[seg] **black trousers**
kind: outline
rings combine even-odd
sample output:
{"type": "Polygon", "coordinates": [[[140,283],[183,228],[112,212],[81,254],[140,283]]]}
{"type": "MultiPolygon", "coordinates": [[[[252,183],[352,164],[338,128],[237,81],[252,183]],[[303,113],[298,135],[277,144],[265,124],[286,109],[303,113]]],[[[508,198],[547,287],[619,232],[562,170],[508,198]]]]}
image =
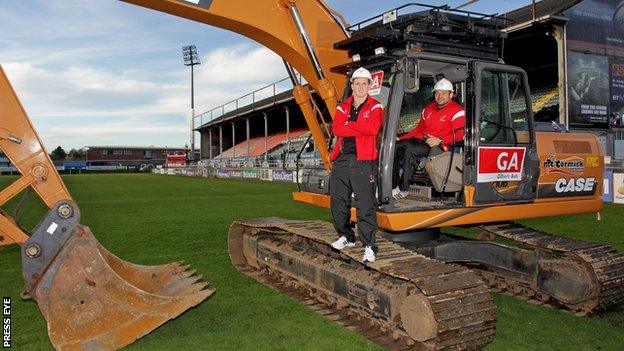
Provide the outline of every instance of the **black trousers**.
{"type": "Polygon", "coordinates": [[[409,188],[409,181],[416,168],[421,158],[429,155],[432,150],[424,141],[419,139],[409,138],[397,142],[395,149],[395,156],[393,166],[393,172],[392,187],[395,188],[399,186],[402,191],[407,191],[409,188]],[[403,173],[399,174],[401,169],[403,169],[403,173]]]}
{"type": "Polygon", "coordinates": [[[376,253],[377,249],[375,243],[375,234],[377,230],[376,212],[377,208],[377,201],[375,193],[377,178],[377,161],[358,161],[355,154],[342,154],[333,162],[330,179],[331,211],[335,228],[340,236],[344,236],[351,242],[355,242],[355,235],[350,223],[351,196],[354,192],[358,233],[363,246],[371,246],[376,253]]]}

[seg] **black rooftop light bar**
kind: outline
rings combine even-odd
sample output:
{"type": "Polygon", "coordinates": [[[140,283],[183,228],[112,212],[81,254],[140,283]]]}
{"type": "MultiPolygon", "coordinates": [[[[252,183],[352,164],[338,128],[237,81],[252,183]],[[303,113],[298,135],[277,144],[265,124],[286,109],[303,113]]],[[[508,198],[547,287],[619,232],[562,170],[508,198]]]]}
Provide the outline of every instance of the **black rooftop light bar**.
{"type": "Polygon", "coordinates": [[[449,9],[448,5],[438,6],[411,3],[396,8],[379,15],[360,22],[348,28],[352,32],[350,37],[334,44],[334,49],[347,50],[353,61],[358,61],[367,57],[377,56],[376,49],[389,54],[398,49],[402,50],[423,51],[477,58],[497,61],[502,53],[503,44],[507,34],[500,29],[506,27],[509,20],[497,15],[490,15],[467,11],[449,9]],[[398,15],[396,11],[411,6],[424,6],[425,10],[398,15]],[[373,20],[378,20],[380,16],[384,19],[369,23],[373,20]]]}
{"type": "Polygon", "coordinates": [[[492,19],[506,21],[513,21],[496,13],[494,14],[487,14],[457,9],[452,9],[448,4],[437,6],[419,3],[408,3],[401,6],[391,9],[380,14],[358,22],[348,27],[347,30],[353,32],[361,29],[363,25],[383,18],[384,14],[389,12],[396,11],[412,6],[424,8],[424,10],[435,11],[441,11],[441,12],[458,14],[472,18],[483,20],[492,19]]]}

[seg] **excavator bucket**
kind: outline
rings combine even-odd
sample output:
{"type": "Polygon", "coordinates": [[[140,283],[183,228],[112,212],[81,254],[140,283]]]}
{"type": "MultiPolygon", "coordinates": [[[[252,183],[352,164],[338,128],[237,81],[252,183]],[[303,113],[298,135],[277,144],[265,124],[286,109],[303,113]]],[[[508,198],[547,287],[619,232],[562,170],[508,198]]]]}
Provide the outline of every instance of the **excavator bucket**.
{"type": "Polygon", "coordinates": [[[121,260],[102,247],[87,227],[80,225],[80,213],[43,146],[7,77],[0,66],[0,114],[2,121],[0,128],[0,149],[18,170],[21,176],[6,188],[0,190],[0,206],[30,186],[51,210],[30,236],[6,213],[0,209],[0,246],[16,243],[21,245],[24,286],[23,296],[34,297],[47,323],[50,340],[57,350],[115,350],[131,343],[211,296],[214,292],[189,267],[179,263],[156,266],[139,266],[121,260]]]}
{"type": "Polygon", "coordinates": [[[22,257],[26,292],[35,299],[46,321],[51,342],[57,350],[115,350],[129,344],[206,299],[214,293],[194,270],[180,262],[157,266],[141,266],[126,262],[107,251],[95,238],[88,227],[78,224],[77,208],[72,201],[62,201],[54,207],[22,247],[22,257]]]}

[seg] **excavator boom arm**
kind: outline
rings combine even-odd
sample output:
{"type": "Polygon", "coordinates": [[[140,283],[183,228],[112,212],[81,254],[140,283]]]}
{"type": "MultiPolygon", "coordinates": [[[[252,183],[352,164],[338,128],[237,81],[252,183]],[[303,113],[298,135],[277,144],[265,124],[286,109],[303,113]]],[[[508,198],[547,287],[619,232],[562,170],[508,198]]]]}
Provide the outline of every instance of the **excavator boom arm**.
{"type": "MultiPolygon", "coordinates": [[[[338,98],[345,83],[345,76],[331,71],[332,67],[344,64],[349,60],[347,52],[334,49],[334,43],[345,39],[347,35],[337,18],[341,16],[333,11],[321,0],[257,0],[237,1],[215,0],[210,1],[158,0],[120,0],[125,2],[166,13],[236,32],[257,42],[272,50],[298,71],[315,90],[323,100],[330,115],[334,114],[338,98]]],[[[330,168],[328,149],[324,134],[316,116],[308,89],[296,84],[293,94],[302,111],[326,167],[330,168]]]]}
{"type": "MultiPolygon", "coordinates": [[[[333,44],[347,37],[340,24],[322,0],[305,1],[287,0],[265,0],[231,1],[222,0],[202,1],[167,0],[120,0],[122,1],[235,32],[266,46],[294,67],[315,90],[320,91],[319,81],[314,62],[309,55],[301,33],[291,12],[295,8],[305,28],[319,65],[323,73],[333,84],[335,88],[341,89],[345,81],[345,76],[330,71],[331,67],[343,64],[348,60],[347,52],[334,49],[333,44]]],[[[335,106],[328,106],[332,113],[335,106]]]]}
{"type": "MultiPolygon", "coordinates": [[[[57,172],[42,143],[1,66],[0,68],[0,116],[2,123],[0,130],[0,147],[5,154],[22,176],[12,184],[0,192],[0,205],[4,204],[30,185],[50,209],[59,201],[72,199],[68,191],[57,172]]],[[[29,237],[8,217],[0,216],[0,232],[4,239],[0,239],[0,246],[16,243],[23,244],[29,237]]]]}

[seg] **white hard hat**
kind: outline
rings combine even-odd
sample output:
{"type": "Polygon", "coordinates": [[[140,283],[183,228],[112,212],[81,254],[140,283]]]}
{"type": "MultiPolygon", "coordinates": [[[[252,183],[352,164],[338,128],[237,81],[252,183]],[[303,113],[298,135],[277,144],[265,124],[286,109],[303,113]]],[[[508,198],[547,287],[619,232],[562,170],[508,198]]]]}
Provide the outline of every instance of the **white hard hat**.
{"type": "Polygon", "coordinates": [[[368,82],[372,82],[372,78],[371,74],[366,68],[362,67],[360,67],[353,73],[350,79],[350,80],[352,83],[355,78],[366,78],[370,81],[368,82]]]}
{"type": "Polygon", "coordinates": [[[453,93],[454,89],[453,84],[448,79],[444,78],[443,78],[439,80],[438,80],[435,85],[433,91],[440,90],[452,91],[453,93]]]}

